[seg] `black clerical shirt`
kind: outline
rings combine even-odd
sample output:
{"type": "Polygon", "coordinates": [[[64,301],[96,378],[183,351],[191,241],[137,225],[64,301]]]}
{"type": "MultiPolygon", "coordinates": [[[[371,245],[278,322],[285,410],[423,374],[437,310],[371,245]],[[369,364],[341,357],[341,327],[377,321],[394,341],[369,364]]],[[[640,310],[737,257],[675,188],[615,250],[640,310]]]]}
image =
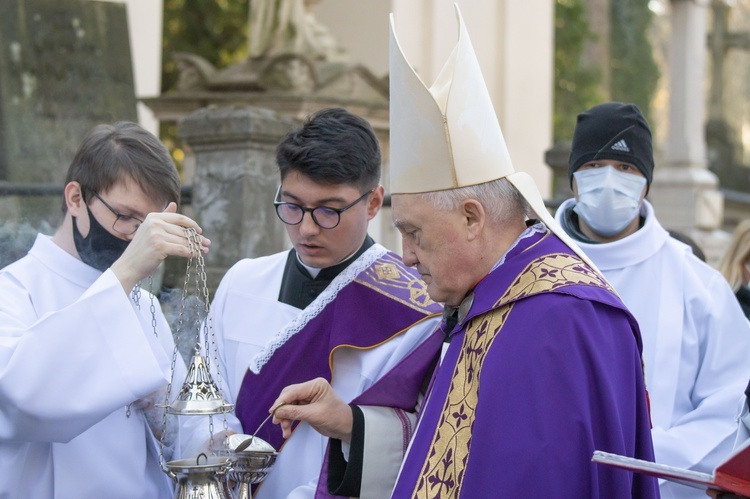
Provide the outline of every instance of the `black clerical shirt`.
{"type": "Polygon", "coordinates": [[[302,309],[306,308],[332,281],[339,274],[374,244],[374,240],[368,235],[362,245],[356,253],[341,263],[322,269],[314,279],[300,262],[294,249],[289,252],[283,276],[278,301],[302,309]]]}

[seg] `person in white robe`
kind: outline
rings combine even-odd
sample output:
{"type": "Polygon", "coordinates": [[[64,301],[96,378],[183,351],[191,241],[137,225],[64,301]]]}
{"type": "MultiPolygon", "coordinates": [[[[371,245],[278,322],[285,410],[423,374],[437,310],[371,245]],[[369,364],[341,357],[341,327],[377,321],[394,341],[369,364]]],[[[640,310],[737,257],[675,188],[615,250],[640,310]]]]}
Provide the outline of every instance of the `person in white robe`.
{"type": "MultiPolygon", "coordinates": [[[[178,173],[165,146],[154,136],[133,122],[95,126],[82,142],[70,166],[64,190],[63,221],[53,236],[39,234],[28,255],[0,270],[0,467],[0,499],[104,498],[141,499],[173,498],[174,484],[159,468],[159,438],[164,434],[161,413],[153,404],[164,402],[164,390],[170,378],[174,346],[170,329],[154,297],[137,287],[137,282],[151,274],[167,255],[191,257],[184,226],[202,232],[193,220],[176,212],[180,185],[178,173]]],[[[201,251],[207,252],[211,241],[203,238],[201,251]]]]}
{"type": "MultiPolygon", "coordinates": [[[[424,283],[393,254],[367,236],[368,223],[381,209],[384,193],[380,180],[381,158],[378,142],[370,125],[363,119],[342,109],[326,109],[310,117],[302,126],[291,131],[276,148],[281,180],[275,201],[279,218],[284,223],[294,249],[265,257],[241,260],[222,279],[210,309],[228,401],[238,403],[236,412],[243,425],[233,417],[227,420],[234,431],[253,434],[284,386],[294,382],[294,376],[327,376],[340,397],[348,402],[369,389],[429,336],[438,324],[441,308],[427,297],[424,283]],[[354,317],[361,326],[348,328],[341,325],[354,317]],[[372,297],[372,301],[350,301],[352,295],[372,297]]],[[[255,499],[306,498],[315,496],[328,442],[307,423],[299,424],[285,443],[280,428],[267,420],[257,435],[281,450],[274,467],[254,493],[255,499]]],[[[383,417],[404,418],[404,434],[388,436],[400,445],[408,441],[410,424],[416,417],[403,411],[385,409],[383,417]]],[[[205,437],[195,437],[196,444],[205,437]]]]}
{"type": "MultiPolygon", "coordinates": [[[[659,222],[650,203],[644,199],[651,182],[654,165],[650,128],[639,109],[631,104],[610,102],[595,106],[578,116],[569,164],[569,175],[575,198],[565,201],[556,212],[556,219],[600,269],[638,321],[643,338],[643,358],[651,408],[652,432],[656,461],[681,468],[711,473],[716,465],[731,452],[737,428],[736,417],[737,401],[750,378],[750,327],[727,282],[720,273],[693,255],[690,247],[672,238],[659,222]]],[[[706,497],[703,491],[663,480],[659,488],[663,498],[706,497]]]]}

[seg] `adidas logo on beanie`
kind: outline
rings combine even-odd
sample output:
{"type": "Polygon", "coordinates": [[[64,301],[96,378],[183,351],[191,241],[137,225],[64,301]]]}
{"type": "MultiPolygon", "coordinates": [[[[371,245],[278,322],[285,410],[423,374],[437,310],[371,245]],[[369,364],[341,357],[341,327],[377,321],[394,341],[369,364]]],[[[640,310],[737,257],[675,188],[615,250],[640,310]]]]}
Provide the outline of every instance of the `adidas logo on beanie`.
{"type": "Polygon", "coordinates": [[[573,173],[585,163],[599,159],[611,159],[634,164],[645,177],[649,186],[652,180],[654,165],[651,131],[647,122],[636,105],[616,102],[608,102],[593,107],[578,115],[569,161],[569,179],[572,188],[573,173]]]}

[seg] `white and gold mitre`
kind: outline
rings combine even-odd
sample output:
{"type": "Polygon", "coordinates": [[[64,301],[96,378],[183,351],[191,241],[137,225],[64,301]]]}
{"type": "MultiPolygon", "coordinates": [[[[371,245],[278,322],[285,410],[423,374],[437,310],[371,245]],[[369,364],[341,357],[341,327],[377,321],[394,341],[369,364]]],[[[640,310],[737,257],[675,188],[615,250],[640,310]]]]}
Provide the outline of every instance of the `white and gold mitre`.
{"type": "Polygon", "coordinates": [[[534,181],[527,173],[515,171],[471,42],[458,6],[455,5],[459,31],[456,45],[432,86],[425,85],[406,59],[396,38],[393,13],[390,20],[390,194],[414,194],[466,187],[504,178],[511,182],[527,201],[540,220],[596,271],[593,263],[555,221],[547,209],[534,181]]]}
{"type": "Polygon", "coordinates": [[[433,85],[428,89],[405,58],[396,38],[393,18],[391,14],[390,59],[390,188],[392,194],[427,192],[481,184],[513,173],[512,163],[470,40],[457,6],[456,7],[459,29],[458,41],[433,85]]]}

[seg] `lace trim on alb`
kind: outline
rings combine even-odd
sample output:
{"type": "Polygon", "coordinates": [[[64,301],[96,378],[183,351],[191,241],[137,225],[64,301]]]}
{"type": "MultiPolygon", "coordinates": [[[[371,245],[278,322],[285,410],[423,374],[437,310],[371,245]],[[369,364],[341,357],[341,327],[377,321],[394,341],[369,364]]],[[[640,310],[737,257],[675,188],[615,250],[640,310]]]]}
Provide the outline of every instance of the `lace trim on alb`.
{"type": "Polygon", "coordinates": [[[277,350],[302,329],[313,319],[331,302],[335,299],[339,291],[354,280],[360,273],[370,266],[379,258],[387,253],[387,249],[378,244],[374,244],[336,277],[332,281],[320,295],[283,329],[273,336],[259,353],[250,360],[249,368],[254,374],[258,374],[262,368],[270,359],[277,350]]]}

